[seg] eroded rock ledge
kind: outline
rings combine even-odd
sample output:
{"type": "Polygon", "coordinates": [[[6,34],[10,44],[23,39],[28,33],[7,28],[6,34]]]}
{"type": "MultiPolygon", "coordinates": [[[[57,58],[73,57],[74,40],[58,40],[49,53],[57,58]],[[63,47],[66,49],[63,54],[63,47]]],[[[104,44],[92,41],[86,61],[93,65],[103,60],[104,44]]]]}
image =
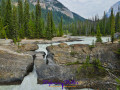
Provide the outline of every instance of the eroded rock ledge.
{"type": "Polygon", "coordinates": [[[110,76],[108,72],[107,75],[99,79],[95,77],[90,80],[89,78],[86,78],[80,75],[80,76],[78,79],[76,73],[78,68],[86,61],[86,57],[89,56],[90,56],[90,60],[92,63],[92,60],[96,58],[99,59],[104,67],[109,69],[113,71],[113,73],[118,74],[120,74],[120,56],[115,53],[116,49],[117,51],[119,47],[120,49],[120,45],[118,44],[98,44],[93,48],[92,48],[88,45],[84,45],[80,44],[72,45],[68,46],[67,44],[63,43],[55,46],[51,46],[47,47],[48,53],[48,54],[47,58],[48,62],[52,60],[53,61],[53,65],[48,63],[48,65],[46,65],[46,61],[45,61],[41,58],[37,58],[35,61],[36,70],[38,75],[38,83],[40,83],[41,84],[43,80],[61,81],[68,80],[75,80],[79,82],[79,83],[76,88],[91,88],[103,90],[103,89],[107,90],[108,88],[112,88],[112,90],[115,90],[116,88],[116,84],[115,86],[116,81],[115,81],[114,77],[110,76]],[[69,63],[73,63],[77,61],[79,61],[79,64],[73,65],[66,65],[69,63]]]}
{"type": "Polygon", "coordinates": [[[119,56],[115,53],[118,49],[119,47],[120,49],[120,45],[118,44],[96,44],[95,47],[91,47],[90,45],[86,45],[80,44],[70,45],[70,46],[64,43],[54,46],[51,46],[47,47],[48,53],[49,53],[48,56],[50,55],[50,57],[54,59],[52,60],[58,65],[64,65],[68,63],[79,61],[80,63],[84,63],[86,61],[86,57],[89,56],[90,56],[90,61],[92,61],[94,59],[99,59],[102,63],[105,66],[112,69],[118,69],[120,67],[119,60],[120,56],[119,56]]]}

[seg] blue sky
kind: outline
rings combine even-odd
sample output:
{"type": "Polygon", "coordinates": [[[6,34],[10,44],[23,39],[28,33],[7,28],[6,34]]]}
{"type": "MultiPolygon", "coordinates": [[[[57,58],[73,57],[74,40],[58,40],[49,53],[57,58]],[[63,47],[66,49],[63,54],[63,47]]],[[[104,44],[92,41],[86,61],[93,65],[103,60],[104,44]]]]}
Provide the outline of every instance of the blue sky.
{"type": "Polygon", "coordinates": [[[59,1],[68,8],[72,11],[76,13],[85,18],[91,18],[96,15],[99,15],[100,19],[103,15],[104,11],[106,11],[107,12],[112,5],[119,1],[120,0],[57,0],[59,1]]]}

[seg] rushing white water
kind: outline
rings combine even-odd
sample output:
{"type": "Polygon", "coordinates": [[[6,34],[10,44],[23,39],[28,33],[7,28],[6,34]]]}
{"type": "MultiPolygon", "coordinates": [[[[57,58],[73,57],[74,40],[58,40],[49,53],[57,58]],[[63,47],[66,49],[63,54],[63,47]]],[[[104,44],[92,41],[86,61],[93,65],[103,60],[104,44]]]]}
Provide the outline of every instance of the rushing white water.
{"type": "MultiPolygon", "coordinates": [[[[12,85],[0,86],[0,90],[62,90],[62,87],[49,87],[49,85],[48,84],[44,85],[37,84],[37,76],[35,66],[33,71],[34,72],[32,72],[27,76],[25,77],[21,85],[12,85]]],[[[84,41],[80,41],[68,42],[64,42],[67,43],[68,45],[75,44],[92,44],[93,39],[95,42],[96,38],[94,37],[78,37],[82,40],[84,41]]],[[[39,45],[39,50],[38,48],[37,52],[42,51],[44,51],[47,55],[47,52],[46,47],[51,45],[52,44],[39,44],[38,47],[39,45]]],[[[108,37],[102,37],[103,42],[107,42],[109,38],[110,41],[110,38],[108,37]]],[[[93,90],[91,89],[78,89],[81,90],[93,90]]],[[[52,45],[57,45],[60,43],[53,43],[52,45]]],[[[64,88],[63,90],[65,90],[64,88]]]]}
{"type": "MultiPolygon", "coordinates": [[[[89,37],[82,36],[78,37],[81,38],[79,39],[83,41],[78,41],[68,42],[63,42],[69,44],[67,45],[76,44],[87,44],[91,45],[93,41],[95,42],[96,41],[96,37],[89,37]]],[[[39,48],[37,51],[37,52],[42,51],[46,53],[47,55],[47,52],[46,47],[50,46],[52,44],[38,44],[39,48]]],[[[102,37],[102,41],[105,42],[106,42],[110,41],[110,37],[102,37]]],[[[52,45],[57,45],[61,43],[59,43],[53,43],[52,45]]]]}

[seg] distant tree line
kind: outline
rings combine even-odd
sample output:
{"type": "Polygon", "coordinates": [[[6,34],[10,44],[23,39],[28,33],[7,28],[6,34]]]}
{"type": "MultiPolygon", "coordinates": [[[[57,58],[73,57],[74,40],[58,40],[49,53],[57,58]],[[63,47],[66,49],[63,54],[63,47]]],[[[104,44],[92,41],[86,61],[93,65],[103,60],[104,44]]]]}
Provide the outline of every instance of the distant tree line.
{"type": "Polygon", "coordinates": [[[63,31],[62,18],[61,16],[61,20],[59,24],[56,28],[56,26],[53,19],[52,11],[49,11],[47,12],[48,14],[46,18],[47,18],[47,21],[45,22],[41,15],[42,14],[40,5],[39,0],[37,2],[35,10],[31,11],[30,10],[30,6],[28,0],[25,0],[23,3],[22,0],[18,0],[18,4],[15,6],[11,4],[11,0],[2,0],[0,6],[0,38],[9,38],[14,40],[15,41],[19,41],[20,39],[27,38],[33,39],[36,38],[41,38],[52,39],[53,37],[62,36],[63,36],[63,31]]]}
{"type": "Polygon", "coordinates": [[[68,25],[63,26],[63,27],[65,31],[65,32],[69,32],[73,35],[76,36],[80,36],[82,35],[91,36],[89,35],[93,36],[97,35],[98,29],[99,28],[100,28],[100,32],[102,36],[111,35],[112,40],[113,38],[112,42],[114,39],[113,37],[115,32],[120,32],[120,13],[119,11],[115,17],[113,13],[113,8],[111,11],[111,16],[109,17],[107,17],[105,11],[102,19],[98,19],[100,18],[97,16],[91,20],[81,21],[74,22],[68,25]]]}

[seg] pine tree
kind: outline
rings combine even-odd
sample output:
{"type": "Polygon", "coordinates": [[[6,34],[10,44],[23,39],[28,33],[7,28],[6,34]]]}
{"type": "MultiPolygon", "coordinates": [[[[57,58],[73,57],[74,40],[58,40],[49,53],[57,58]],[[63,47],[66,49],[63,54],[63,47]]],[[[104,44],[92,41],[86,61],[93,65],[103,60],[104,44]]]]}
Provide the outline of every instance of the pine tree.
{"type": "Polygon", "coordinates": [[[44,38],[45,36],[45,24],[43,18],[41,18],[40,22],[41,20],[40,26],[41,34],[41,38],[44,38]]]}
{"type": "Polygon", "coordinates": [[[5,0],[2,0],[1,3],[1,17],[2,15],[1,19],[3,20],[3,26],[4,24],[5,13],[6,7],[5,8],[6,5],[5,0]]]}
{"type": "Polygon", "coordinates": [[[47,20],[47,24],[46,37],[49,41],[50,40],[52,39],[51,30],[51,24],[50,13],[48,12],[47,20]]]}
{"type": "Polygon", "coordinates": [[[14,40],[15,38],[17,42],[18,36],[18,24],[17,11],[16,7],[14,5],[13,9],[12,18],[12,24],[13,22],[12,28],[13,26],[12,37],[14,40]]]}
{"type": "Polygon", "coordinates": [[[41,9],[39,0],[37,0],[36,11],[36,20],[37,20],[41,18],[41,9]]]}
{"type": "Polygon", "coordinates": [[[102,43],[101,35],[100,30],[99,23],[97,26],[97,31],[96,42],[101,42],[102,43]]]}
{"type": "Polygon", "coordinates": [[[110,26],[111,28],[110,22],[111,24],[110,20],[111,22],[110,18],[110,16],[107,20],[106,25],[106,35],[110,35],[111,33],[110,26]]]}
{"type": "Polygon", "coordinates": [[[55,25],[53,19],[52,10],[50,14],[51,24],[51,35],[53,38],[56,34],[55,29],[55,25]]]}
{"type": "Polygon", "coordinates": [[[36,38],[40,38],[42,36],[41,23],[41,8],[39,2],[39,0],[37,0],[36,11],[35,13],[36,17],[36,30],[35,35],[36,33],[36,38]]]}
{"type": "Polygon", "coordinates": [[[42,26],[41,24],[42,32],[42,38],[45,38],[46,37],[46,33],[45,24],[43,19],[41,19],[42,26]]]}
{"type": "Polygon", "coordinates": [[[114,18],[113,9],[111,11],[110,23],[111,35],[111,42],[113,43],[114,42],[114,38],[115,28],[115,22],[114,18]]]}
{"type": "Polygon", "coordinates": [[[2,18],[0,16],[0,38],[5,39],[3,38],[7,38],[5,30],[7,27],[7,26],[4,27],[2,18]]]}
{"type": "Polygon", "coordinates": [[[11,24],[12,20],[12,13],[11,0],[7,0],[5,11],[5,26],[7,26],[6,33],[6,34],[8,38],[12,38],[12,22],[11,24]]]}
{"type": "Polygon", "coordinates": [[[20,30],[23,24],[23,7],[22,0],[18,0],[18,16],[19,24],[19,28],[20,30]]]}
{"type": "Polygon", "coordinates": [[[30,16],[29,13],[29,4],[28,0],[25,0],[24,7],[24,26],[25,36],[28,37],[28,30],[29,32],[28,28],[28,24],[30,16]]]}
{"type": "MultiPolygon", "coordinates": [[[[120,13],[118,12],[115,19],[115,30],[116,32],[120,32],[120,13]]],[[[120,12],[120,8],[119,6],[118,9],[120,12]]]]}
{"type": "Polygon", "coordinates": [[[61,16],[61,20],[59,26],[59,31],[60,37],[63,36],[63,25],[62,27],[63,23],[63,20],[61,16]]]}
{"type": "Polygon", "coordinates": [[[21,29],[20,27],[18,34],[19,32],[19,37],[23,39],[25,37],[24,26],[22,24],[21,29]]]}
{"type": "Polygon", "coordinates": [[[28,24],[28,31],[29,29],[28,34],[29,39],[30,38],[34,38],[35,33],[34,35],[35,31],[35,24],[32,20],[31,18],[28,24]]]}
{"type": "Polygon", "coordinates": [[[33,22],[35,22],[35,18],[34,11],[32,11],[31,14],[31,18],[33,22]]]}

